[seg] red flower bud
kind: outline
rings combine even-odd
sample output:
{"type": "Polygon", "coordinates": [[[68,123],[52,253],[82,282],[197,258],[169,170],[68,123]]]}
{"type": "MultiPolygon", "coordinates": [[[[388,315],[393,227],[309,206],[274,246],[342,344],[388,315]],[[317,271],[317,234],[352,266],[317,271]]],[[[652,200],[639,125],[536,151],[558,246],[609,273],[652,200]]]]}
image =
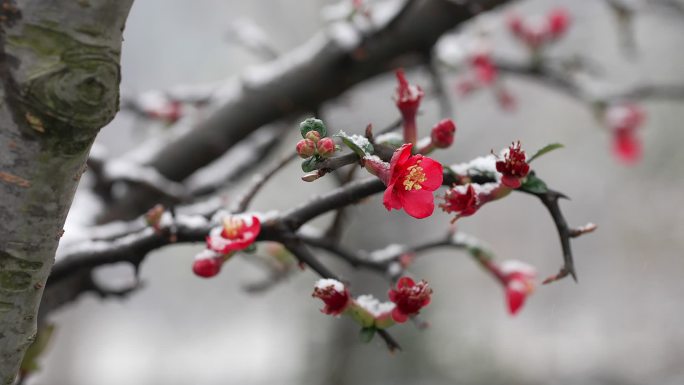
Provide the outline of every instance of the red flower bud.
{"type": "Polygon", "coordinates": [[[320,279],[316,283],[312,297],[319,298],[324,302],[325,306],[321,311],[326,314],[333,315],[338,315],[345,311],[352,301],[348,290],[343,283],[333,279],[320,279]]]}
{"type": "Polygon", "coordinates": [[[396,105],[400,111],[403,119],[404,135],[405,142],[410,143],[415,143],[417,138],[416,127],[416,115],[420,105],[421,100],[424,95],[424,93],[420,87],[409,84],[405,76],[403,69],[398,69],[396,72],[396,76],[399,83],[394,96],[396,105]]]}
{"type": "Polygon", "coordinates": [[[210,278],[218,274],[224,261],[225,261],[223,256],[214,252],[210,250],[205,250],[196,256],[192,268],[195,275],[205,278],[210,278]]]}
{"type": "Polygon", "coordinates": [[[518,37],[522,37],[524,28],[522,19],[518,14],[512,13],[507,16],[507,25],[509,29],[513,35],[518,37]]]}
{"type": "Polygon", "coordinates": [[[307,139],[313,141],[314,143],[318,143],[318,142],[321,138],[321,134],[317,131],[313,130],[308,132],[305,134],[305,139],[307,139]]]}
{"type": "Polygon", "coordinates": [[[327,137],[320,139],[320,140],[317,145],[317,150],[319,155],[326,158],[332,156],[334,153],[336,148],[333,139],[327,137]]]}
{"type": "Polygon", "coordinates": [[[454,138],[456,127],[454,123],[451,119],[444,119],[439,122],[432,128],[431,135],[431,139],[433,147],[442,148],[446,148],[452,145],[454,138]]]}
{"type": "Polygon", "coordinates": [[[633,164],[639,161],[642,156],[642,145],[641,141],[637,135],[635,130],[625,128],[614,131],[613,144],[614,153],[624,164],[633,164]]]}
{"type": "Polygon", "coordinates": [[[476,77],[482,85],[487,85],[491,84],[496,80],[497,74],[497,70],[491,58],[490,52],[480,52],[471,57],[471,65],[475,72],[476,77]]]}
{"type": "Polygon", "coordinates": [[[526,177],[530,168],[526,161],[526,157],[525,153],[521,148],[519,140],[517,143],[513,143],[504,154],[503,159],[496,162],[496,169],[503,175],[502,179],[502,183],[506,186],[514,189],[520,187],[522,178],[526,177]]]}
{"type": "Polygon", "coordinates": [[[396,323],[404,323],[410,316],[418,314],[421,309],[429,304],[431,300],[432,290],[429,286],[426,281],[422,280],[416,284],[410,277],[403,277],[398,280],[396,288],[389,290],[388,294],[390,301],[394,302],[396,305],[392,312],[392,317],[396,323]]]}
{"type": "Polygon", "coordinates": [[[234,251],[242,250],[253,244],[261,230],[260,221],[256,216],[244,214],[242,215],[232,215],[223,219],[223,226],[214,228],[210,232],[206,239],[207,248],[221,254],[227,254],[234,251]]]}
{"type": "MultiPolygon", "coordinates": [[[[308,158],[314,155],[316,150],[316,144],[311,140],[307,139],[303,139],[298,142],[296,146],[296,151],[298,155],[302,158],[308,158]]],[[[311,131],[314,132],[316,131],[311,131]]]]}
{"type": "Polygon", "coordinates": [[[505,289],[505,293],[509,311],[511,315],[515,315],[522,307],[526,299],[534,290],[534,279],[536,276],[536,272],[534,268],[524,263],[517,261],[507,261],[502,263],[499,269],[505,289]]]}

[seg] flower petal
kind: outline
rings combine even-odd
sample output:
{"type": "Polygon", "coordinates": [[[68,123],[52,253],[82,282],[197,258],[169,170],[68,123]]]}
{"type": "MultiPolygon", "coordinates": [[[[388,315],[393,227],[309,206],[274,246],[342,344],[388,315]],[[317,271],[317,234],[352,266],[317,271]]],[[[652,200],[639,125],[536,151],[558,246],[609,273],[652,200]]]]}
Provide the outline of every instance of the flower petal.
{"type": "Polygon", "coordinates": [[[408,143],[403,145],[393,153],[390,163],[390,184],[399,177],[403,168],[404,163],[409,159],[412,153],[412,144],[408,143]]]}
{"type": "Polygon", "coordinates": [[[394,321],[398,323],[403,323],[407,321],[408,320],[408,316],[400,311],[397,307],[395,307],[392,312],[391,314],[394,321]]]}
{"type": "Polygon", "coordinates": [[[514,316],[522,307],[525,301],[526,297],[526,292],[519,290],[515,287],[507,286],[506,289],[506,297],[508,305],[509,313],[514,316]]]}
{"type": "Polygon", "coordinates": [[[433,192],[422,189],[421,190],[401,191],[398,195],[401,202],[401,206],[403,207],[407,214],[415,218],[420,219],[428,217],[434,212],[434,201],[433,192]]]}
{"type": "Polygon", "coordinates": [[[432,159],[427,157],[423,157],[420,164],[424,171],[426,176],[426,180],[420,184],[425,189],[429,191],[433,191],[437,189],[442,185],[443,179],[443,166],[438,162],[432,159]]]}
{"type": "Polygon", "coordinates": [[[398,197],[394,190],[394,184],[387,185],[387,187],[383,196],[383,203],[388,211],[392,209],[401,209],[401,202],[398,197]]]}

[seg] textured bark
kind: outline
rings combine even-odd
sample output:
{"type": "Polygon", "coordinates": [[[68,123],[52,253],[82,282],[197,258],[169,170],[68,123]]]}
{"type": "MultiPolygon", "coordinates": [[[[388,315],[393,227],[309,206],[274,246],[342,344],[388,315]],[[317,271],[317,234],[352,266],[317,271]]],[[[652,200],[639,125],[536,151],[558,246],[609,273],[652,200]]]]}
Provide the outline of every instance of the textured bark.
{"type": "Polygon", "coordinates": [[[133,0],[24,0],[17,4],[4,0],[2,6],[0,56],[0,255],[0,379],[2,384],[12,384],[25,351],[35,337],[37,312],[45,283],[54,261],[54,255],[77,184],[84,169],[86,157],[98,130],[110,121],[118,110],[119,63],[123,28],[133,0]]]}

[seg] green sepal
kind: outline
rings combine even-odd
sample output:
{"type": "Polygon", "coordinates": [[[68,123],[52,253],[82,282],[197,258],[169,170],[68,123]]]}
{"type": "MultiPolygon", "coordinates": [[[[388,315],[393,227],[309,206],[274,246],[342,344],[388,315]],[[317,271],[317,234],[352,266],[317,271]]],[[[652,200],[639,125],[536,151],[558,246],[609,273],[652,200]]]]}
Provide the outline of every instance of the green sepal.
{"type": "Polygon", "coordinates": [[[311,157],[304,160],[301,165],[302,170],[307,173],[316,170],[316,167],[321,160],[321,158],[317,155],[315,155],[311,157]]]}
{"type": "Polygon", "coordinates": [[[368,156],[373,154],[374,149],[372,145],[365,136],[357,135],[348,135],[345,131],[341,131],[333,136],[339,137],[345,145],[357,154],[361,158],[368,156]]]}
{"type": "Polygon", "coordinates": [[[376,333],[376,328],[374,327],[365,327],[360,330],[359,334],[359,338],[361,342],[365,343],[369,343],[374,337],[376,333]]]}
{"type": "Polygon", "coordinates": [[[522,184],[521,187],[522,190],[537,194],[543,194],[548,192],[548,188],[545,182],[537,177],[534,173],[530,173],[522,184]]]}
{"type": "Polygon", "coordinates": [[[314,130],[318,132],[322,138],[327,136],[327,129],[325,125],[322,120],[314,118],[308,118],[300,123],[300,132],[302,137],[305,138],[308,132],[314,130]]]}

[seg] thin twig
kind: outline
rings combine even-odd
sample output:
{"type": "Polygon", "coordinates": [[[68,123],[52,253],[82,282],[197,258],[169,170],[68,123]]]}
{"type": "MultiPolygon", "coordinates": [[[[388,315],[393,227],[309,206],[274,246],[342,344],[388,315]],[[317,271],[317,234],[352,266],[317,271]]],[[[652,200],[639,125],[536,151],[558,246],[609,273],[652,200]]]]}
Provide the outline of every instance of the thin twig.
{"type": "Polygon", "coordinates": [[[238,200],[232,212],[239,213],[245,212],[256,195],[265,184],[269,180],[276,174],[292,161],[296,159],[298,154],[293,153],[284,157],[279,161],[271,165],[264,173],[254,177],[252,184],[238,200]]]}

